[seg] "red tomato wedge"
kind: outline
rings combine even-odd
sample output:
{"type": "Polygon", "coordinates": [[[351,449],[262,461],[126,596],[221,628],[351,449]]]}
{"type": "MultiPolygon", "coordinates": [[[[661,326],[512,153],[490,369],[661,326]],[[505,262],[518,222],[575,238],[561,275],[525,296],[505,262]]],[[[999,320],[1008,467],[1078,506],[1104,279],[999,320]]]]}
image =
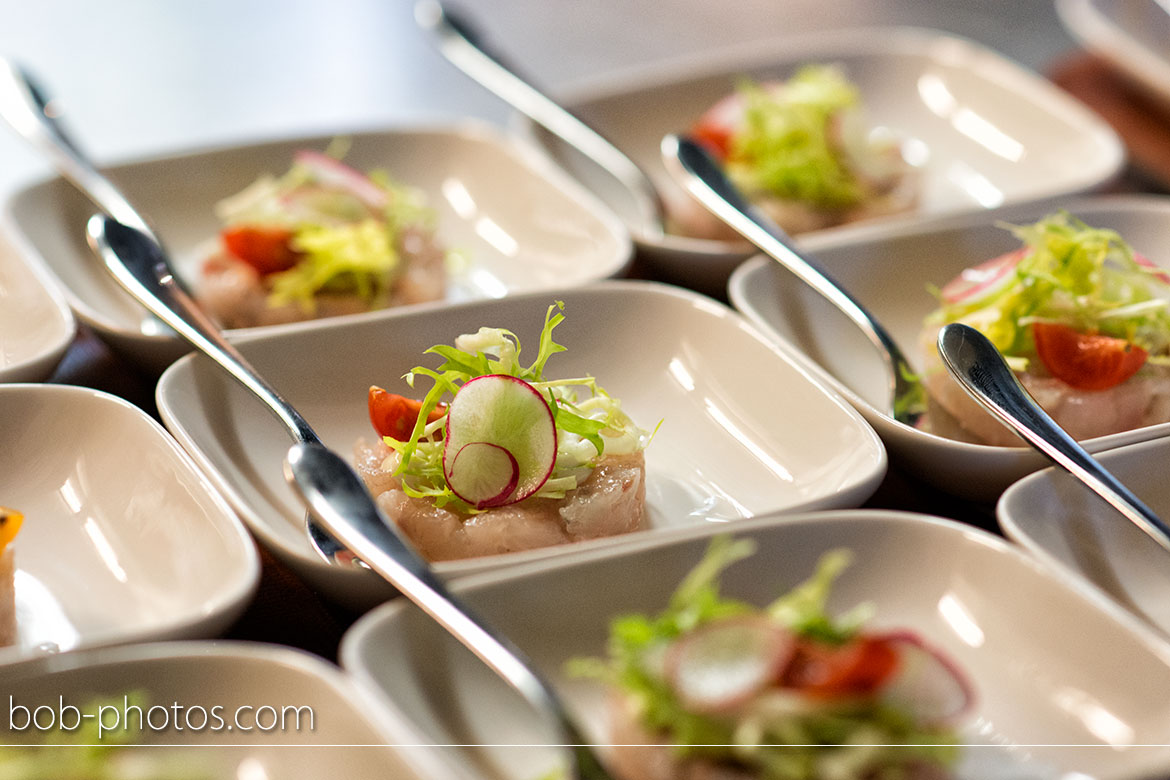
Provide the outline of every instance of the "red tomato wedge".
{"type": "MultiPolygon", "coordinates": [[[[421,401],[404,397],[375,386],[370,386],[368,396],[368,405],[370,420],[375,430],[382,436],[389,436],[401,442],[409,439],[422,407],[421,401]]],[[[441,418],[445,412],[445,407],[441,405],[431,411],[428,416],[428,424],[441,418]]]]}
{"type": "Polygon", "coordinates": [[[943,302],[950,304],[977,300],[985,295],[998,290],[1010,280],[1012,272],[1029,251],[1029,248],[1021,248],[1004,254],[971,268],[967,268],[943,287],[940,292],[943,302]]]}
{"type": "Polygon", "coordinates": [[[262,275],[286,270],[294,265],[298,258],[297,253],[290,247],[291,231],[282,227],[245,225],[223,229],[221,238],[227,250],[233,255],[251,266],[262,275]]]}
{"type": "Polygon", "coordinates": [[[1032,332],[1039,358],[1052,375],[1074,388],[1085,390],[1105,390],[1121,384],[1135,374],[1147,360],[1148,354],[1144,349],[1126,340],[1095,333],[1084,333],[1062,324],[1033,323],[1032,332]]]}
{"type": "Polygon", "coordinates": [[[797,689],[811,696],[822,697],[869,694],[877,690],[898,669],[898,653],[888,640],[878,637],[857,637],[841,645],[831,645],[820,641],[804,639],[799,640],[795,655],[784,672],[781,681],[783,686],[797,689]]]}
{"type": "Polygon", "coordinates": [[[691,128],[691,133],[695,140],[706,148],[706,150],[720,160],[724,160],[729,156],[732,137],[740,125],[745,106],[743,97],[738,93],[733,93],[720,100],[704,113],[691,128]]]}

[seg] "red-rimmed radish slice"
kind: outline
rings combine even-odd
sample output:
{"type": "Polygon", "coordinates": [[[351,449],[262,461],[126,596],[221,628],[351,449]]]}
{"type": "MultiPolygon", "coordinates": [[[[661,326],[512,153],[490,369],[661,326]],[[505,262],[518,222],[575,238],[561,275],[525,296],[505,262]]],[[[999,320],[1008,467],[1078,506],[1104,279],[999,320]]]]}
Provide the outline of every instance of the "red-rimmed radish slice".
{"type": "Polygon", "coordinates": [[[719,713],[734,710],[774,683],[791,658],[795,649],[795,638],[788,630],[766,618],[757,615],[723,619],[703,626],[678,640],[668,651],[666,658],[666,679],[685,707],[697,713],[719,713]]]}
{"type": "Polygon", "coordinates": [[[295,162],[311,170],[320,183],[338,188],[351,193],[372,209],[381,210],[387,205],[389,198],[386,192],[371,181],[367,176],[334,158],[313,150],[299,150],[294,155],[295,162]]]}
{"type": "Polygon", "coordinates": [[[519,477],[519,467],[516,459],[508,449],[489,442],[476,441],[466,444],[457,452],[452,460],[447,477],[448,484],[455,493],[478,509],[485,509],[505,503],[515,490],[519,477]]]}
{"type": "Polygon", "coordinates": [[[447,410],[443,466],[448,485],[460,498],[479,508],[504,505],[521,501],[538,491],[551,475],[556,459],[557,437],[553,415],[547,401],[531,384],[512,376],[496,374],[479,377],[464,383],[447,410]],[[478,446],[466,452],[465,447],[486,444],[505,451],[515,461],[517,473],[513,489],[502,497],[496,494],[488,495],[503,471],[500,459],[493,449],[478,446]],[[462,493],[460,487],[472,491],[468,496],[462,493]]]}
{"type": "Polygon", "coordinates": [[[1013,271],[1030,250],[1025,247],[1006,253],[974,267],[965,269],[942,288],[941,295],[943,302],[950,304],[974,302],[999,291],[1011,281],[1013,271]]]}
{"type": "Polygon", "coordinates": [[[1154,271],[1153,276],[1163,283],[1170,285],[1170,274],[1140,253],[1134,252],[1133,258],[1137,264],[1146,268],[1154,271]]]}
{"type": "Polygon", "coordinates": [[[882,636],[898,651],[898,668],[885,685],[881,694],[884,700],[928,723],[951,723],[968,711],[974,701],[974,694],[967,679],[954,663],[915,634],[908,632],[897,632],[882,636]]]}

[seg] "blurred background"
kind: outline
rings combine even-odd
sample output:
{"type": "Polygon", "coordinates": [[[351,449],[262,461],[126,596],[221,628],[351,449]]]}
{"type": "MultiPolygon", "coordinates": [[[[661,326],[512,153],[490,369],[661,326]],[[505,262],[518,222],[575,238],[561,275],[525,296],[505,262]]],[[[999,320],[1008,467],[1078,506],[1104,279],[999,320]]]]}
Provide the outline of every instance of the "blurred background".
{"type": "MultiPolygon", "coordinates": [[[[79,143],[101,163],[240,141],[472,116],[503,123],[510,113],[501,103],[448,64],[414,23],[410,0],[201,0],[194,2],[135,0],[3,0],[0,53],[24,65],[58,98],[79,143]]],[[[814,30],[890,24],[928,27],[972,38],[1041,73],[1076,46],[1060,25],[1051,0],[740,0],[468,0],[456,5],[515,66],[554,94],[596,77],[641,65],[814,30]]],[[[0,131],[0,190],[49,171],[14,135],[0,131]]]]}

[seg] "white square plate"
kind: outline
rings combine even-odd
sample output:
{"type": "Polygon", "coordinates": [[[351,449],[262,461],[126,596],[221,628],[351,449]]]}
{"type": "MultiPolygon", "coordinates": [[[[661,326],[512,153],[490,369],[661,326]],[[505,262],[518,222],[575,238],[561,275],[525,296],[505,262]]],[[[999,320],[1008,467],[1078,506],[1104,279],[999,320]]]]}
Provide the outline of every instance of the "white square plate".
{"type": "MultiPolygon", "coordinates": [[[[665,193],[678,191],[661,161],[660,142],[665,133],[685,133],[710,106],[735,89],[738,78],[784,79],[803,63],[840,63],[859,89],[871,123],[889,128],[907,141],[921,169],[922,183],[918,208],[908,215],[883,218],[880,224],[896,224],[932,216],[987,209],[1093,189],[1117,174],[1124,161],[1124,148],[1114,131],[1091,111],[1042,78],[978,43],[928,30],[905,28],[828,31],[708,53],[620,74],[560,95],[560,99],[642,166],[665,193]]],[[[530,128],[532,134],[548,151],[627,221],[642,253],[670,278],[706,289],[720,288],[736,264],[750,254],[746,244],[681,238],[647,239],[628,196],[593,166],[567,153],[552,136],[530,128]]],[[[841,229],[832,228],[803,235],[828,241],[841,229]]]]}
{"type": "MultiPolygon", "coordinates": [[[[873,492],[885,471],[885,453],[875,433],[848,404],[800,369],[732,310],[696,294],[653,283],[608,282],[584,288],[416,310],[370,321],[327,323],[293,333],[251,337],[241,342],[243,354],[308,420],[328,446],[348,455],[359,437],[374,438],[367,411],[367,389],[373,385],[417,397],[429,384],[412,391],[399,377],[416,365],[437,366],[442,360],[422,351],[484,326],[509,328],[519,335],[524,351],[535,350],[546,309],[554,299],[563,299],[565,319],[555,336],[568,350],[552,356],[545,375],[550,378],[592,375],[644,429],[662,422],[646,451],[648,535],[670,535],[689,525],[734,521],[766,511],[859,505],[873,492]]],[[[160,379],[157,396],[163,421],[211,477],[258,538],[320,588],[349,602],[368,605],[391,594],[389,587],[368,572],[346,570],[324,563],[308,544],[303,519],[305,511],[281,473],[290,441],[283,427],[255,400],[208,360],[194,354],[174,364],[160,379]]],[[[440,575],[455,576],[630,540],[621,536],[568,545],[436,564],[440,575]]]]}
{"type": "MultiPolygon", "coordinates": [[[[452,301],[500,296],[514,292],[553,289],[622,274],[630,258],[630,239],[621,224],[582,188],[536,153],[482,124],[465,123],[457,126],[345,134],[353,143],[344,161],[360,170],[383,169],[397,180],[420,189],[436,213],[438,241],[463,255],[468,263],[451,276],[447,298],[452,301]]],[[[85,222],[96,208],[63,179],[54,178],[17,191],[6,204],[4,227],[19,237],[19,244],[59,278],[78,317],[129,356],[159,371],[190,348],[160,329],[160,324],[118,287],[85,243],[85,222]]],[[[280,175],[290,167],[295,150],[307,148],[322,150],[333,137],[323,135],[186,153],[111,167],[108,172],[161,236],[180,275],[191,280],[221,227],[212,209],[220,199],[235,194],[264,174],[280,175]]],[[[379,318],[385,311],[346,316],[350,319],[379,318]]]]}
{"type": "MultiPolygon", "coordinates": [[[[0,744],[40,745],[50,738],[72,746],[84,741],[77,732],[46,734],[35,728],[14,729],[24,724],[24,712],[37,712],[37,723],[48,726],[50,714],[68,729],[76,717],[66,706],[76,708],[80,717],[89,716],[87,735],[100,715],[106,728],[130,722],[132,747],[112,748],[115,740],[106,734],[102,746],[111,748],[106,757],[122,755],[124,774],[101,774],[112,777],[176,777],[212,780],[258,780],[339,776],[352,780],[417,780],[446,776],[446,770],[429,749],[388,747],[406,740],[406,730],[370,704],[370,698],[336,667],[306,653],[276,646],[248,643],[177,642],[126,646],[35,660],[0,671],[8,708],[20,707],[0,725],[0,744]],[[153,772],[145,772],[152,762],[160,762],[153,772]]],[[[0,749],[0,775],[16,750],[0,749]]]]}
{"type": "MultiPolygon", "coordinates": [[[[744,263],[733,275],[728,290],[734,306],[764,330],[795,346],[805,361],[857,407],[883,437],[891,453],[921,478],[951,493],[991,502],[1013,481],[1048,463],[1028,447],[996,447],[947,439],[896,422],[889,416],[888,385],[882,363],[873,347],[847,318],[772,260],[761,256],[744,263]]],[[[891,229],[854,227],[852,240],[813,253],[823,268],[881,321],[915,366],[921,366],[920,334],[925,316],[938,306],[927,285],[941,286],[964,270],[1019,246],[1019,241],[996,221],[1027,225],[1055,209],[1051,204],[1044,207],[1033,205],[891,229]]],[[[1091,225],[1116,229],[1134,248],[1162,267],[1170,267],[1170,254],[1164,236],[1170,214],[1170,198],[1151,196],[1079,198],[1056,203],[1091,225]]],[[[1170,433],[1169,423],[1086,440],[1083,444],[1093,452],[1170,433]]]]}
{"type": "Polygon", "coordinates": [[[1,385],[0,400],[0,503],[24,514],[24,524],[14,542],[18,643],[0,650],[0,665],[47,652],[156,639],[212,637],[225,630],[247,605],[258,583],[259,563],[254,544],[234,514],[169,435],[142,411],[122,400],[94,390],[59,385],[1,385]]]}
{"type": "Polygon", "coordinates": [[[48,275],[39,266],[25,262],[12,244],[0,234],[0,382],[42,381],[50,375],[64,354],[74,335],[75,322],[69,306],[48,275]]]}
{"type": "Polygon", "coordinates": [[[1089,50],[1108,62],[1166,107],[1170,107],[1170,14],[1159,0],[1057,0],[1056,7],[1060,20],[1073,37],[1089,50]]]}
{"type": "MultiPolygon", "coordinates": [[[[1165,642],[1170,643],[1170,555],[1142,531],[1064,471],[1049,467],[1026,477],[1009,487],[996,506],[996,514],[1005,533],[1072,581],[1078,581],[1158,628],[1165,642]]],[[[1159,438],[1100,453],[1097,459],[1162,518],[1170,517],[1170,485],[1166,481],[1164,465],[1170,457],[1170,439],[1159,438]]]]}
{"type": "MultiPolygon", "coordinates": [[[[854,561],[834,586],[828,609],[835,614],[865,601],[875,607],[871,628],[912,630],[955,662],[974,689],[974,706],[957,728],[965,746],[956,775],[969,780],[1162,777],[1170,768],[1170,650],[1094,605],[1021,551],[988,533],[956,523],[907,513],[852,511],[747,520],[733,529],[691,529],[684,539],[656,540],[470,579],[455,585],[471,606],[523,650],[565,699],[592,742],[606,743],[605,686],[566,674],[568,658],[604,655],[610,620],[622,614],[658,612],[719,530],[757,540],[758,553],[728,569],[721,581],[726,595],[763,606],[807,577],[824,551],[842,547],[853,550],[854,561]]],[[[544,745],[557,741],[547,725],[477,659],[413,606],[399,601],[382,606],[360,620],[342,639],[341,662],[367,689],[379,691],[392,715],[411,721],[421,741],[448,746],[447,756],[485,768],[489,777],[527,778],[546,772],[557,753],[544,745]]]]}

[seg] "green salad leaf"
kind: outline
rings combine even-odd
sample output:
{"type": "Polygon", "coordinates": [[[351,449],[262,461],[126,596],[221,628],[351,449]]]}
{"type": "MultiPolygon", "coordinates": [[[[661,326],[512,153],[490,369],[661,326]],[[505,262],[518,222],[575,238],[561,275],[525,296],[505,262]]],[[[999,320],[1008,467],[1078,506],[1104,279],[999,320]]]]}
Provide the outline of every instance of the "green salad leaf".
{"type": "Polygon", "coordinates": [[[926,319],[935,326],[960,321],[980,330],[1019,369],[1037,356],[1029,325],[1036,322],[1060,323],[1082,332],[1096,332],[1130,341],[1149,352],[1151,362],[1170,362],[1170,282],[1164,271],[1141,259],[1116,231],[1090,226],[1065,211],[1059,211],[1029,225],[1000,225],[1017,236],[1025,248],[1008,284],[995,286],[987,295],[976,295],[950,303],[940,298],[941,306],[926,319]]]}
{"type": "Polygon", "coordinates": [[[763,191],[783,198],[801,201],[820,208],[837,209],[860,204],[869,194],[865,185],[851,168],[840,145],[833,137],[835,120],[844,112],[860,108],[859,92],[836,67],[810,65],[801,69],[778,90],[769,90],[751,82],[743,82],[739,88],[746,102],[742,127],[732,135],[727,169],[739,185],[750,191],[763,191]]]}
{"type": "Polygon", "coordinates": [[[414,228],[433,229],[434,213],[424,205],[421,191],[395,182],[385,171],[375,170],[366,175],[341,166],[340,161],[349,145],[333,143],[325,154],[336,161],[341,172],[328,181],[312,165],[296,161],[282,177],[264,176],[239,193],[218,203],[217,213],[226,226],[253,225],[284,228],[291,232],[289,247],[298,253],[298,262],[291,268],[271,275],[270,306],[294,303],[309,314],[316,310],[315,296],[324,292],[354,293],[372,307],[385,306],[402,265],[400,251],[404,233],[414,228]]]}
{"type": "Polygon", "coordinates": [[[863,604],[836,618],[825,609],[833,584],[852,559],[847,550],[830,550],[820,560],[812,576],[762,609],[720,593],[720,577],[730,567],[757,551],[753,542],[719,535],[712,540],[702,559],[681,582],[664,610],[656,615],[621,615],[611,622],[607,658],[573,658],[567,669],[573,675],[596,678],[618,689],[646,728],[667,738],[680,757],[700,757],[731,765],[766,780],[792,780],[898,778],[915,763],[946,768],[957,758],[956,734],[948,727],[917,722],[908,712],[879,700],[843,696],[839,701],[803,696],[800,692],[780,687],[759,693],[740,713],[690,712],[676,695],[666,675],[666,657],[673,642],[706,623],[740,615],[765,615],[798,636],[838,645],[856,636],[872,608],[863,604]]]}
{"type": "Polygon", "coordinates": [[[521,345],[515,333],[504,328],[482,327],[475,333],[458,336],[454,345],[436,345],[425,351],[443,358],[437,369],[418,365],[404,377],[412,387],[420,376],[431,380],[432,385],[424,397],[410,437],[404,441],[384,436],[385,444],[400,455],[395,471],[407,496],[431,498],[437,507],[449,506],[465,513],[476,511],[449,489],[444,475],[442,431],[446,423],[445,415],[428,423],[429,415],[449,396],[454,396],[463,384],[478,377],[493,374],[505,374],[528,382],[549,401],[557,431],[557,455],[552,475],[534,496],[558,499],[577,487],[603,455],[635,452],[644,448],[651,435],[637,426],[622,409],[620,401],[609,395],[592,376],[547,380],[543,376],[549,359],[566,348],[554,340],[553,330],[564,321],[563,302],[557,300],[546,312],[535,359],[527,367],[520,362],[521,345]]]}

